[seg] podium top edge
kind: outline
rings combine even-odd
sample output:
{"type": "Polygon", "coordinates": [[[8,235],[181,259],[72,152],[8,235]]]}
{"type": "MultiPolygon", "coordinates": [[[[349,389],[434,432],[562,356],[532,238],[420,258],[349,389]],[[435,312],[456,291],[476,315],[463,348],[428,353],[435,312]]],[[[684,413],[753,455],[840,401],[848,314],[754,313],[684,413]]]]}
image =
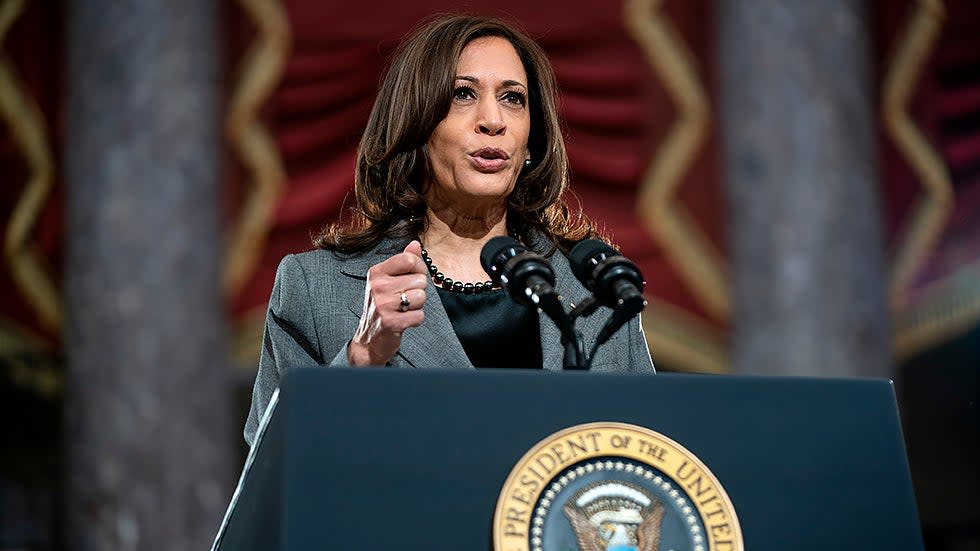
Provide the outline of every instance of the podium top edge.
{"type": "Polygon", "coordinates": [[[382,377],[387,378],[416,377],[423,372],[425,377],[450,378],[497,378],[503,376],[516,378],[514,379],[597,377],[609,380],[653,380],[735,382],[746,384],[836,384],[894,388],[894,381],[888,378],[793,375],[711,374],[660,372],[655,374],[645,373],[613,373],[582,371],[551,371],[509,368],[432,368],[422,369],[379,367],[327,367],[316,365],[301,368],[291,369],[284,375],[284,379],[304,379],[322,377],[324,373],[330,373],[329,377],[354,377],[361,378],[382,377]]]}

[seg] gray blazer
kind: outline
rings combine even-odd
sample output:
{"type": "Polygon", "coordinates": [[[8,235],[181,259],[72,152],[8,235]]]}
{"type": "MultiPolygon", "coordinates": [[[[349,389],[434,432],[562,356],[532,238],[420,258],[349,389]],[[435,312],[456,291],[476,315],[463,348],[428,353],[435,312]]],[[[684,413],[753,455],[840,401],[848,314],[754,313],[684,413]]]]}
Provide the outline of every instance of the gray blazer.
{"type": "MultiPolygon", "coordinates": [[[[245,438],[251,446],[260,420],[283,373],[290,368],[319,365],[347,366],[347,345],[354,333],[363,309],[366,275],[370,267],[401,251],[407,243],[384,241],[373,250],[361,256],[339,259],[330,251],[316,250],[284,257],[278,268],[266,318],[263,343],[251,406],[244,430],[245,438]]],[[[455,333],[433,282],[429,279],[422,326],[405,330],[399,351],[388,363],[392,367],[437,368],[474,368],[455,333]]],[[[607,372],[655,372],[638,318],[634,318],[598,350],[591,370],[607,372]]],[[[567,259],[562,253],[556,253],[549,259],[556,273],[556,288],[568,303],[576,304],[590,295],[573,275],[567,259]]],[[[564,353],[558,328],[546,315],[540,317],[540,333],[543,350],[543,367],[548,370],[561,371],[564,353]]],[[[590,348],[608,315],[608,310],[602,309],[589,317],[579,319],[576,326],[585,338],[586,348],[590,348]]]]}

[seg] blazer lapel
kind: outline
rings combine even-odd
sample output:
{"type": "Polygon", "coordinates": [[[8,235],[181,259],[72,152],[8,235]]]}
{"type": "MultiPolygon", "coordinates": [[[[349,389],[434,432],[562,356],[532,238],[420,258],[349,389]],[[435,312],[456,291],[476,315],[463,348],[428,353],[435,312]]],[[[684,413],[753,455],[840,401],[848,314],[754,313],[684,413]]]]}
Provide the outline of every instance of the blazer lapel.
{"type": "Polygon", "coordinates": [[[424,322],[418,327],[408,329],[403,334],[402,343],[398,353],[405,361],[416,367],[468,368],[474,369],[454,330],[433,282],[430,277],[426,290],[426,301],[423,307],[424,322]]]}
{"type": "MultiPolygon", "coordinates": [[[[430,277],[426,290],[426,300],[423,306],[424,320],[420,326],[407,329],[402,336],[402,341],[396,357],[392,359],[392,365],[397,365],[401,361],[417,368],[474,368],[457,337],[432,281],[430,277]]],[[[390,241],[384,241],[370,253],[342,262],[340,270],[344,275],[366,281],[367,271],[370,267],[390,257],[397,246],[390,241]]],[[[359,319],[363,311],[363,292],[359,298],[350,302],[348,306],[355,316],[359,319]]]]}
{"type": "Polygon", "coordinates": [[[550,318],[539,311],[540,327],[540,332],[542,348],[543,369],[553,371],[561,371],[563,367],[564,353],[564,348],[561,344],[561,334],[558,328],[550,318]]]}

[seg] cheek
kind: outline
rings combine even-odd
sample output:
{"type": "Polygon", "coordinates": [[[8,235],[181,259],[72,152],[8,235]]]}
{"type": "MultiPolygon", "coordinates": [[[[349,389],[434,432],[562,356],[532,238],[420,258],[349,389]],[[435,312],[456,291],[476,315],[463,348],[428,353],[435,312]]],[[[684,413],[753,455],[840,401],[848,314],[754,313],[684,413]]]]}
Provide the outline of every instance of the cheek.
{"type": "Polygon", "coordinates": [[[524,126],[522,129],[522,135],[521,139],[523,144],[524,151],[529,151],[530,147],[530,132],[529,123],[525,122],[524,126]]]}
{"type": "Polygon", "coordinates": [[[446,166],[449,162],[448,148],[446,147],[446,143],[439,137],[434,135],[428,142],[428,154],[430,161],[434,168],[438,168],[446,166]]]}

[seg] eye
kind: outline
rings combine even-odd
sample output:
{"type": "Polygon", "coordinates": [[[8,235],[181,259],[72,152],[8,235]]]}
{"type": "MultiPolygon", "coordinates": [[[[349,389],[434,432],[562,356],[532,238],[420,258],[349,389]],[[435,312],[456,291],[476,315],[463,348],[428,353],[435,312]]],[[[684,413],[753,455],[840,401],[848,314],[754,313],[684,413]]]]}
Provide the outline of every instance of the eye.
{"type": "Polygon", "coordinates": [[[452,97],[454,101],[463,101],[475,98],[475,93],[470,87],[462,86],[457,88],[453,92],[452,97]]]}
{"type": "Polygon", "coordinates": [[[505,93],[502,98],[504,102],[510,103],[517,106],[524,106],[526,103],[526,96],[522,92],[516,91],[511,91],[505,93]]]}

